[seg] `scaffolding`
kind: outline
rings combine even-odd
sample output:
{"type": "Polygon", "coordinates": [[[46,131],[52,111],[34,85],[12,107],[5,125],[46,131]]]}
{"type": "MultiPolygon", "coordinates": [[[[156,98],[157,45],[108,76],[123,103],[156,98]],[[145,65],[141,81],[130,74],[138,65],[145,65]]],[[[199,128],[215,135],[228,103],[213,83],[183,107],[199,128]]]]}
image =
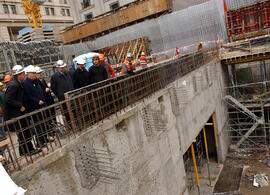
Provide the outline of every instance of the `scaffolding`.
{"type": "Polygon", "coordinates": [[[270,108],[270,91],[269,93],[270,82],[268,77],[270,65],[270,60],[260,60],[251,62],[228,65],[229,77],[230,86],[225,89],[226,97],[225,95],[224,100],[228,105],[228,130],[231,141],[231,149],[245,148],[248,149],[264,149],[268,142],[270,122],[270,108]]]}
{"type": "Polygon", "coordinates": [[[4,76],[6,74],[11,74],[12,67],[17,64],[19,64],[26,67],[31,64],[33,65],[42,67],[46,72],[44,76],[46,78],[48,78],[56,71],[55,66],[55,62],[62,57],[59,47],[55,45],[54,41],[48,40],[44,40],[40,41],[36,41],[25,43],[16,42],[12,41],[6,42],[0,42],[0,76],[4,76]]]}

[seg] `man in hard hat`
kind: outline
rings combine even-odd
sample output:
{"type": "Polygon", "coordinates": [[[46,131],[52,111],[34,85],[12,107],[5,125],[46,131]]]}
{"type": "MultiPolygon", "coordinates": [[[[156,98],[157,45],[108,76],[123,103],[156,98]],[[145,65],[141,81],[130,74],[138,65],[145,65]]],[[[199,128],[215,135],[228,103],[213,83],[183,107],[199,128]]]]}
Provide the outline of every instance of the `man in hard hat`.
{"type": "Polygon", "coordinates": [[[89,81],[88,83],[88,71],[86,69],[86,63],[85,59],[81,58],[80,58],[76,61],[77,63],[77,68],[74,73],[73,76],[73,80],[74,88],[77,89],[88,85],[89,81]]]}
{"type": "MultiPolygon", "coordinates": [[[[64,95],[64,93],[74,90],[74,87],[71,73],[67,70],[66,69],[67,64],[62,61],[64,60],[59,60],[56,62],[57,72],[52,75],[51,80],[51,89],[54,94],[55,94],[59,101],[61,101],[65,100],[64,95]]],[[[70,128],[71,128],[71,121],[67,108],[66,103],[63,103],[62,105],[63,111],[67,122],[70,128]]]]}
{"type": "Polygon", "coordinates": [[[12,77],[11,75],[5,75],[4,80],[4,84],[7,84],[10,80],[12,77]]]}
{"type": "Polygon", "coordinates": [[[105,68],[107,72],[109,80],[110,78],[114,78],[115,77],[115,73],[114,70],[110,64],[105,61],[105,59],[104,54],[99,54],[99,56],[100,64],[105,67],[105,68]]]}
{"type": "Polygon", "coordinates": [[[12,76],[10,75],[5,75],[4,79],[3,83],[4,82],[3,92],[7,91],[6,90],[7,85],[8,83],[12,78],[12,76]]]}
{"type": "Polygon", "coordinates": [[[90,67],[89,72],[89,84],[91,84],[103,81],[104,80],[108,79],[108,75],[106,70],[105,67],[100,65],[99,55],[98,57],[98,55],[94,55],[92,58],[93,66],[90,67]]]}
{"type": "MultiPolygon", "coordinates": [[[[45,100],[47,106],[54,104],[54,99],[51,94],[51,91],[43,77],[43,74],[44,70],[37,66],[36,68],[35,66],[36,72],[37,82],[40,86],[43,92],[43,93],[45,100]]],[[[48,120],[48,124],[56,124],[56,112],[54,107],[51,107],[50,109],[45,112],[46,116],[46,120],[48,120]]],[[[54,141],[53,137],[54,135],[54,130],[52,129],[47,129],[50,141],[54,141]]],[[[48,141],[47,139],[46,141],[48,141]]]]}
{"type": "Polygon", "coordinates": [[[122,64],[122,69],[121,73],[122,75],[127,73],[128,74],[133,74],[135,69],[135,65],[133,59],[133,55],[130,53],[128,53],[127,56],[127,58],[124,64],[122,64]]]}
{"type": "MultiPolygon", "coordinates": [[[[25,92],[27,102],[26,107],[27,112],[30,112],[44,108],[47,106],[43,91],[42,90],[41,86],[40,86],[36,76],[36,68],[32,65],[30,65],[25,68],[25,72],[27,73],[27,78],[23,81],[23,85],[25,92]]],[[[41,148],[48,142],[47,135],[46,131],[47,131],[43,122],[39,122],[42,121],[42,113],[38,113],[33,115],[32,114],[33,124],[38,124],[33,128],[35,128],[34,135],[36,135],[37,141],[37,146],[41,148]]]]}
{"type": "Polygon", "coordinates": [[[51,91],[43,77],[43,74],[44,70],[39,67],[35,67],[36,71],[36,74],[37,80],[39,84],[40,85],[44,95],[47,106],[54,104],[54,100],[51,94],[51,91]]]}
{"type": "Polygon", "coordinates": [[[147,57],[146,57],[144,52],[142,52],[140,57],[139,60],[141,68],[147,68],[147,57]]]}
{"type": "MultiPolygon", "coordinates": [[[[25,79],[25,75],[24,68],[20,65],[15,65],[12,70],[13,72],[13,77],[8,84],[4,99],[4,120],[7,121],[13,118],[15,118],[21,116],[25,113],[25,104],[26,106],[25,97],[25,92],[22,83],[25,79]]],[[[20,155],[32,155],[40,152],[42,151],[38,149],[34,149],[33,145],[31,141],[32,138],[31,133],[29,128],[27,128],[28,126],[27,118],[23,118],[11,124],[8,126],[8,130],[13,131],[15,130],[18,131],[19,152],[20,155]]]]}
{"type": "Polygon", "coordinates": [[[67,64],[62,61],[63,60],[59,60],[56,62],[57,72],[51,76],[51,89],[58,99],[59,101],[63,101],[65,99],[63,94],[74,89],[73,83],[72,81],[72,77],[71,73],[67,70],[66,69],[67,64]]]}
{"type": "Polygon", "coordinates": [[[198,51],[202,50],[203,46],[203,42],[200,42],[197,47],[197,51],[198,51]]]}

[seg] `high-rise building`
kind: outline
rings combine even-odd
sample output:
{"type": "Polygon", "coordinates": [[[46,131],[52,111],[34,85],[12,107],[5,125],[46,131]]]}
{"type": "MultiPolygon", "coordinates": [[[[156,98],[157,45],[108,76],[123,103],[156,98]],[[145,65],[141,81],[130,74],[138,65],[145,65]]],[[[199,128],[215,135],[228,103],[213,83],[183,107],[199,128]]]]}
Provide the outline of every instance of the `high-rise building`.
{"type": "MultiPolygon", "coordinates": [[[[27,17],[24,12],[21,0],[0,0],[0,41],[16,40],[18,35],[18,31],[24,28],[24,27],[31,26],[28,22],[27,17]]],[[[41,11],[43,25],[53,25],[55,29],[59,29],[60,30],[64,28],[73,24],[73,18],[70,4],[70,0],[46,0],[44,4],[40,5],[40,13],[41,11]]]]}
{"type": "Polygon", "coordinates": [[[94,17],[98,16],[110,11],[118,8],[132,2],[137,1],[135,0],[75,0],[70,3],[72,4],[71,8],[74,15],[74,23],[79,23],[84,21],[85,20],[90,19],[94,17]]]}

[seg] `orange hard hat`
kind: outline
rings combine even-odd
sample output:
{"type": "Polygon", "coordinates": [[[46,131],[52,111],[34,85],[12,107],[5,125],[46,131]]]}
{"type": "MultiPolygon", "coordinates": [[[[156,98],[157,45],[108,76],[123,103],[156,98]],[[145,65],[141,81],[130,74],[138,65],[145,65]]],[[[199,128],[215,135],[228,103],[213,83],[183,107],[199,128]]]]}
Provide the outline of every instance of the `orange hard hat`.
{"type": "Polygon", "coordinates": [[[99,54],[99,59],[100,61],[104,61],[105,59],[104,54],[99,54]]]}
{"type": "Polygon", "coordinates": [[[4,83],[5,83],[9,82],[12,77],[11,75],[6,75],[4,78],[4,83]]]}

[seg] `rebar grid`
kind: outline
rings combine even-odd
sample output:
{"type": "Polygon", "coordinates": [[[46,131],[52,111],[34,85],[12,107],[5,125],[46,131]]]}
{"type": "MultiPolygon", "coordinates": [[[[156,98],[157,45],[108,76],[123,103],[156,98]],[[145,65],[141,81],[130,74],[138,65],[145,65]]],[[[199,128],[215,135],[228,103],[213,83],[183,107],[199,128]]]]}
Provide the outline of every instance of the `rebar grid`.
{"type": "MultiPolygon", "coordinates": [[[[203,135],[203,131],[201,131],[197,137],[195,139],[193,143],[196,160],[197,167],[200,174],[202,173],[202,169],[206,162],[205,160],[206,158],[206,154],[204,144],[203,135]]],[[[189,192],[196,184],[194,168],[194,165],[192,159],[191,148],[190,146],[183,156],[185,170],[186,176],[186,182],[188,186],[189,192]]]]}
{"type": "Polygon", "coordinates": [[[124,111],[127,106],[132,106],[138,101],[151,95],[159,90],[164,88],[169,84],[184,75],[206,64],[216,56],[217,52],[215,48],[211,50],[202,52],[202,51],[171,60],[142,71],[137,72],[131,76],[125,76],[109,80],[79,89],[65,94],[66,100],[37,111],[24,115],[1,124],[0,128],[5,128],[10,139],[10,143],[4,151],[2,151],[6,170],[11,174],[34,162],[41,157],[43,157],[80,135],[82,131],[86,131],[90,127],[101,122],[106,118],[113,114],[124,111]],[[36,154],[32,154],[31,149],[41,147],[43,152],[36,154]],[[19,141],[16,140],[19,136],[19,141]]]}

